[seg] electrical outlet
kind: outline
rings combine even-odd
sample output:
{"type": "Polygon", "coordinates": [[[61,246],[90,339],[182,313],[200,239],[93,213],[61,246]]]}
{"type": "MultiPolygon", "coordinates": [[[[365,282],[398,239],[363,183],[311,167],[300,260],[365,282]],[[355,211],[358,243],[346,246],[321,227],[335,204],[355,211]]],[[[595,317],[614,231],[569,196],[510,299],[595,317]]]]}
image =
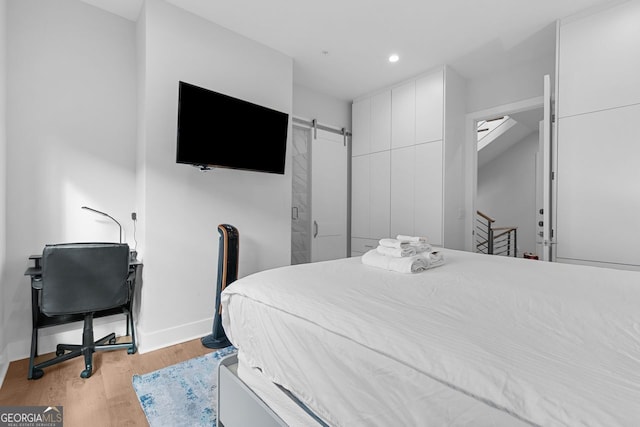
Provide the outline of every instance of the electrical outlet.
{"type": "Polygon", "coordinates": [[[135,221],[137,220],[137,216],[136,212],[132,212],[131,214],[131,218],[134,222],[135,221]]]}

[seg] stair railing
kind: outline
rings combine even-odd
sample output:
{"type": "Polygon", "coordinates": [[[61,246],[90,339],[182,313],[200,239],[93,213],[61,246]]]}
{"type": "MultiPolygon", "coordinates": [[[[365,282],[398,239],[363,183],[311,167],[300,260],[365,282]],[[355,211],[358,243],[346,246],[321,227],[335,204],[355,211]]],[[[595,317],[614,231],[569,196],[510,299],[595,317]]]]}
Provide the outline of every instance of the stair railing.
{"type": "Polygon", "coordinates": [[[494,239],[492,225],[496,220],[479,211],[477,211],[475,232],[476,252],[480,253],[489,254],[493,254],[493,245],[494,239]]]}
{"type": "Polygon", "coordinates": [[[494,227],[493,232],[500,231],[498,235],[494,234],[493,250],[492,255],[499,255],[517,257],[517,227],[494,227]]]}
{"type": "Polygon", "coordinates": [[[509,256],[517,257],[517,227],[493,227],[494,219],[480,211],[477,211],[475,232],[476,252],[485,254],[509,256]]]}

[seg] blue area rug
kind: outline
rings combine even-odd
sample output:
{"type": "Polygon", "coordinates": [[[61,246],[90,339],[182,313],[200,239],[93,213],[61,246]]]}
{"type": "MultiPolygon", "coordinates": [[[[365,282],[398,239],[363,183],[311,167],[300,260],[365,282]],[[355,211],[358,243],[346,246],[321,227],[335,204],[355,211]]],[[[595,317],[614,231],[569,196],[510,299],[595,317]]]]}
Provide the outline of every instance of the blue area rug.
{"type": "Polygon", "coordinates": [[[148,421],[151,427],[178,426],[215,426],[216,422],[217,396],[217,370],[220,359],[237,351],[231,346],[226,348],[146,374],[133,376],[133,386],[148,421]]]}

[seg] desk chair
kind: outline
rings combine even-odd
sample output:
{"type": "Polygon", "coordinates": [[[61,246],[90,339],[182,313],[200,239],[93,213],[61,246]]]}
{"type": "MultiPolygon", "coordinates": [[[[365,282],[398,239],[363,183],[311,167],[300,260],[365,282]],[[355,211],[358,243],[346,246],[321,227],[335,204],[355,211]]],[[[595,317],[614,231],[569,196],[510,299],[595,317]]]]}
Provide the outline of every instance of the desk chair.
{"type": "Polygon", "coordinates": [[[45,246],[42,258],[42,273],[40,279],[32,279],[32,287],[39,292],[37,307],[34,311],[31,350],[28,379],[40,379],[44,374],[43,368],[80,356],[84,356],[85,368],[81,373],[81,378],[89,378],[92,373],[93,352],[100,350],[128,349],[129,355],[136,352],[134,325],[131,309],[132,291],[132,279],[129,266],[129,248],[128,244],[103,243],[52,244],[45,246]],[[56,357],[38,364],[33,364],[37,351],[38,328],[69,322],[76,320],[84,320],[82,345],[58,344],[56,350],[56,357]],[[93,318],[118,313],[127,314],[127,330],[131,329],[131,342],[117,344],[114,332],[94,342],[93,327],[93,318]]]}

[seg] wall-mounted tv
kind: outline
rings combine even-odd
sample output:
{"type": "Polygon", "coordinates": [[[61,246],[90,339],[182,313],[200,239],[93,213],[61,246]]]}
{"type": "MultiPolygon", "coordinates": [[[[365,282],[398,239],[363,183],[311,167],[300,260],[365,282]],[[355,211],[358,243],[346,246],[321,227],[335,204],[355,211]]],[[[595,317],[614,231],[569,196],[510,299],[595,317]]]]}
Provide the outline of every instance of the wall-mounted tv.
{"type": "Polygon", "coordinates": [[[176,162],[209,168],[208,166],[248,170],[280,174],[284,174],[288,124],[288,114],[180,81],[179,86],[179,95],[176,162]]]}

